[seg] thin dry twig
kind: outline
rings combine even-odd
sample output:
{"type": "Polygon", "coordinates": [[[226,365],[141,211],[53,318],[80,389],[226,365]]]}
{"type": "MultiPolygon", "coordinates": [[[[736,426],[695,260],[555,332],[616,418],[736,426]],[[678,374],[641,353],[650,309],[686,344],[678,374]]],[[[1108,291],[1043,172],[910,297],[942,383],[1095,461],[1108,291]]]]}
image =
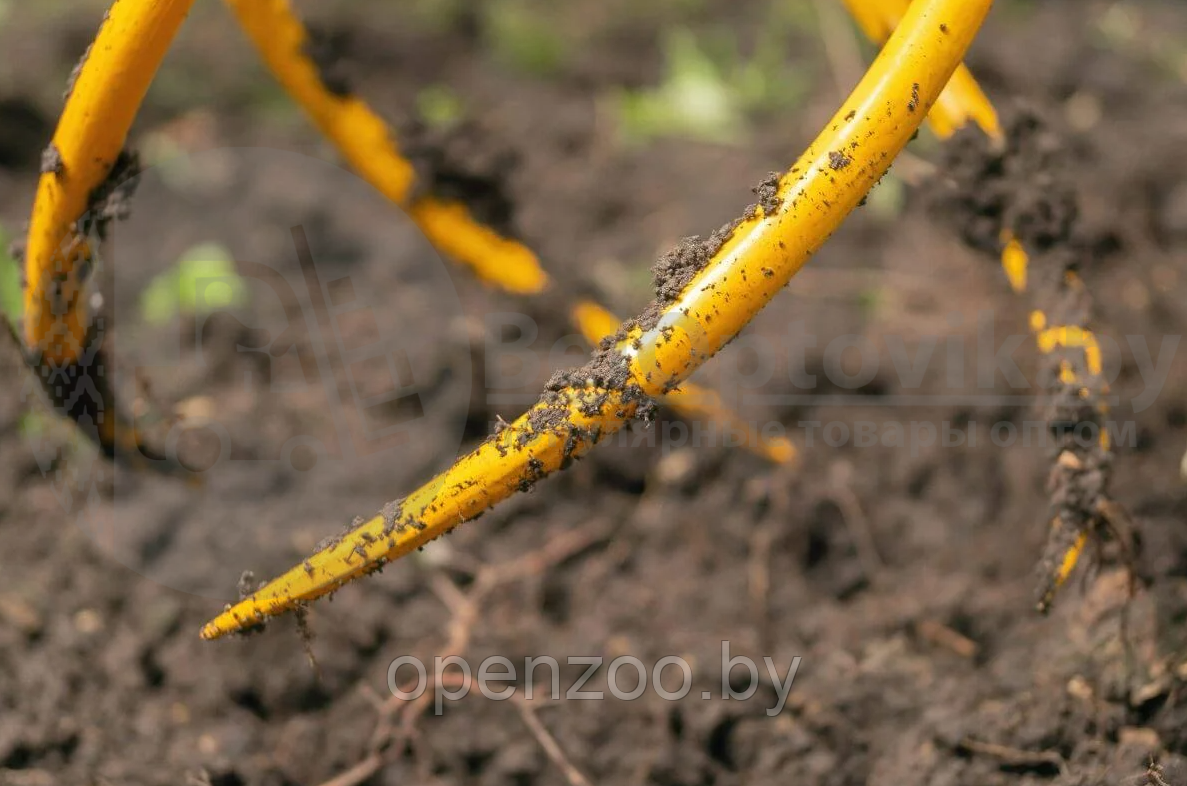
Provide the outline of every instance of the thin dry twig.
{"type": "Polygon", "coordinates": [[[530,702],[517,696],[514,702],[525,724],[539,743],[553,763],[561,770],[570,786],[593,786],[590,782],[569,760],[557,741],[544,726],[537,716],[530,702]]]}
{"type": "Polygon", "coordinates": [[[381,755],[373,752],[353,767],[328,781],[323,782],[320,786],[356,786],[364,782],[377,772],[382,765],[383,759],[381,755]]]}
{"type": "Polygon", "coordinates": [[[769,634],[770,554],[779,537],[781,526],[792,503],[791,485],[798,480],[798,471],[790,465],[784,465],[774,470],[766,481],[766,493],[769,499],[769,509],[761,522],[756,526],[749,539],[748,578],[748,592],[753,608],[760,642],[766,643],[769,634]]]}
{"type": "MultiPolygon", "coordinates": [[[[438,572],[431,575],[429,586],[450,612],[447,640],[437,653],[442,658],[462,654],[468,646],[483,603],[493,590],[509,583],[543,573],[549,568],[570,558],[610,535],[610,527],[603,519],[589,525],[562,533],[537,550],[504,563],[477,566],[469,592],[463,592],[445,574],[438,572]]],[[[415,750],[420,737],[416,724],[431,704],[438,681],[434,675],[429,675],[424,692],[414,699],[406,700],[397,695],[384,699],[367,690],[367,699],[377,709],[378,719],[368,745],[368,753],[360,762],[319,786],[358,786],[368,780],[386,764],[391,756],[398,755],[411,746],[415,750]]],[[[569,763],[552,737],[540,726],[544,737],[525,719],[529,727],[549,756],[564,772],[574,786],[591,786],[569,763]],[[582,779],[573,782],[570,770],[582,779]]],[[[463,678],[456,673],[441,676],[441,684],[452,689],[461,687],[463,678]]],[[[403,687],[405,694],[415,688],[415,683],[403,687]]]]}
{"type": "Polygon", "coordinates": [[[825,51],[838,93],[842,97],[848,94],[864,73],[865,68],[857,38],[839,4],[832,0],[814,0],[814,6],[825,51]]]}
{"type": "Polygon", "coordinates": [[[840,510],[844,522],[853,540],[858,557],[866,572],[872,579],[880,573],[885,565],[875,542],[867,519],[858,499],[852,489],[846,486],[834,488],[827,497],[840,510]]]}
{"type": "Polygon", "coordinates": [[[1164,777],[1164,768],[1152,758],[1151,758],[1144,776],[1150,786],[1170,786],[1164,777]]]}
{"type": "Polygon", "coordinates": [[[770,588],[770,551],[776,539],[776,523],[769,519],[757,526],[752,533],[749,544],[748,588],[750,597],[755,609],[755,616],[765,629],[768,613],[767,605],[770,588]]]}
{"type": "Polygon", "coordinates": [[[872,581],[883,571],[884,563],[876,544],[867,518],[855,493],[852,489],[853,467],[846,461],[834,465],[830,472],[830,487],[826,496],[838,509],[853,542],[863,569],[872,581]]]}
{"type": "Polygon", "coordinates": [[[1009,766],[1022,767],[1032,767],[1045,765],[1057,767],[1062,775],[1067,773],[1067,762],[1059,752],[1051,750],[1043,751],[1031,751],[979,740],[966,736],[960,743],[959,747],[971,753],[990,757],[996,759],[1009,766]]]}
{"type": "Polygon", "coordinates": [[[933,619],[925,619],[916,624],[916,631],[921,637],[932,644],[945,648],[964,658],[971,659],[977,655],[979,647],[976,642],[948,626],[933,619]]]}

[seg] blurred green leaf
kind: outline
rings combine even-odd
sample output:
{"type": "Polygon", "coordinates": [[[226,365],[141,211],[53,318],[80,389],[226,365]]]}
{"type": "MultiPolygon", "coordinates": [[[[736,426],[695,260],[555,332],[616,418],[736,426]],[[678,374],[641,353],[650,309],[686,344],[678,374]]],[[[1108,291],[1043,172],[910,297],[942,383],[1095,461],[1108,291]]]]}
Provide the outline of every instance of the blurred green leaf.
{"type": "Polygon", "coordinates": [[[760,33],[752,55],[747,59],[740,54],[736,32],[725,28],[715,29],[698,38],[689,28],[677,27],[664,31],[664,79],[657,87],[638,90],[620,90],[614,97],[621,130],[629,142],[664,136],[682,137],[717,143],[744,143],[748,127],[748,114],[791,108],[801,104],[812,86],[812,75],[792,65],[788,59],[794,22],[774,15],[760,33]]]}
{"type": "Polygon", "coordinates": [[[460,97],[447,86],[438,84],[426,87],[419,91],[416,98],[416,106],[418,115],[422,121],[432,128],[448,128],[457,124],[464,115],[464,106],[460,97]]]}
{"type": "Polygon", "coordinates": [[[410,6],[413,18],[422,29],[436,32],[447,31],[454,28],[463,16],[466,0],[413,0],[410,6]]]}
{"type": "Polygon", "coordinates": [[[140,296],[141,319],[150,324],[164,324],[179,315],[204,315],[223,309],[245,305],[250,300],[246,283],[237,275],[230,253],[221,245],[214,243],[204,243],[187,250],[172,269],[156,276],[140,296]]]}
{"type": "Polygon", "coordinates": [[[857,296],[858,307],[866,318],[872,318],[877,314],[878,310],[883,304],[883,297],[882,290],[874,288],[860,290],[857,296]]]}
{"type": "Polygon", "coordinates": [[[481,6],[484,12],[485,30],[496,56],[514,68],[540,76],[554,75],[564,61],[566,43],[546,16],[523,0],[489,0],[481,6]]]}
{"type": "Polygon", "coordinates": [[[738,96],[727,82],[715,63],[702,50],[692,32],[684,28],[677,28],[667,32],[664,39],[665,80],[655,88],[634,91],[622,90],[616,95],[621,128],[629,139],[638,140],[663,136],[677,136],[713,142],[726,143],[736,140],[745,133],[746,126],[738,96]]]}
{"type": "Polygon", "coordinates": [[[96,458],[98,454],[98,446],[70,419],[57,416],[38,403],[34,403],[19,416],[17,424],[18,435],[38,453],[65,459],[79,459],[96,458]]]}
{"type": "Polygon", "coordinates": [[[22,438],[29,439],[40,437],[48,432],[53,421],[42,412],[37,410],[28,410],[20,415],[18,422],[18,432],[22,438]]]}
{"type": "Polygon", "coordinates": [[[13,324],[17,324],[21,318],[23,311],[23,294],[21,286],[21,277],[18,262],[12,258],[8,251],[11,240],[4,228],[0,226],[0,310],[13,324]]]}
{"type": "Polygon", "coordinates": [[[878,184],[872,189],[867,197],[866,203],[869,209],[877,219],[886,223],[894,223],[900,218],[905,209],[907,190],[906,183],[891,172],[886,174],[878,184]]]}

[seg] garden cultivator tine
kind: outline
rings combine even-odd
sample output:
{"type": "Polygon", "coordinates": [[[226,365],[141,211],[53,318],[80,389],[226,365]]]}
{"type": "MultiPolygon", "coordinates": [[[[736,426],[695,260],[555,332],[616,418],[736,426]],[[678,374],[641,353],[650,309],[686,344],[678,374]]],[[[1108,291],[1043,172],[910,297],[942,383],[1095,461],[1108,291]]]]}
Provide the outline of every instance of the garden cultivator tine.
{"type": "MultiPolygon", "coordinates": [[[[975,122],[991,139],[1001,140],[1002,134],[996,111],[967,66],[962,63],[955,72],[928,116],[928,124],[939,138],[947,139],[970,121],[975,122]]],[[[903,17],[912,0],[842,0],[868,40],[878,45],[884,44],[903,17]]]]}
{"type": "Polygon", "coordinates": [[[310,53],[310,36],[286,0],[225,0],[280,84],[300,105],[353,169],[389,200],[404,209],[434,246],[471,270],[481,279],[514,294],[535,294],[545,289],[550,281],[530,247],[482,223],[463,202],[417,193],[416,173],[411,162],[400,153],[393,131],[363,100],[338,85],[328,83],[310,53]]]}
{"type": "MultiPolygon", "coordinates": [[[[110,221],[123,216],[136,173],[135,157],[124,152],[126,136],[158,67],[191,6],[192,0],[122,0],[111,7],[94,42],[71,78],[64,108],[50,146],[45,152],[25,249],[26,280],[23,327],[26,355],[56,408],[76,421],[109,457],[136,459],[144,448],[133,428],[118,415],[102,346],[104,325],[91,312],[86,286],[96,243],[104,238],[110,221]]],[[[152,465],[177,469],[171,462],[153,461],[152,465]]]]}
{"type": "MultiPolygon", "coordinates": [[[[1055,514],[1050,518],[1050,534],[1040,573],[1037,607],[1042,613],[1048,611],[1058,590],[1066,583],[1098,527],[1111,528],[1117,525],[1109,514],[1112,504],[1107,495],[1111,441],[1105,418],[1109,411],[1101,348],[1094,334],[1086,325],[1089,298],[1082,279],[1073,271],[1065,271],[1060,294],[1053,299],[1058,303],[1075,302],[1077,307],[1052,315],[1037,307],[1031,313],[1030,324],[1039,353],[1057,362],[1057,377],[1047,420],[1063,444],[1055,459],[1048,485],[1055,514]],[[1077,502],[1078,488],[1086,484],[1096,488],[1099,498],[1085,511],[1077,502]],[[1096,423],[1098,434],[1095,448],[1078,437],[1081,423],[1096,423]]],[[[1027,256],[1018,241],[1010,239],[1005,255],[1007,274],[1014,271],[1011,283],[1021,280],[1015,291],[1025,293],[1027,256]]]]}
{"type": "MultiPolygon", "coordinates": [[[[683,418],[696,422],[706,421],[721,425],[743,438],[741,445],[756,454],[777,464],[788,464],[797,460],[797,451],[791,441],[780,435],[773,436],[760,433],[752,424],[748,423],[727,407],[716,392],[691,382],[685,382],[667,394],[658,398],[657,402],[671,408],[683,418]]],[[[592,301],[581,301],[572,311],[572,318],[588,342],[595,347],[614,336],[623,322],[618,317],[592,301]]]]}
{"type": "MultiPolygon", "coordinates": [[[[1093,410],[1093,422],[1101,421],[1108,412],[1101,351],[1094,334],[1082,324],[1068,324],[1053,320],[1040,308],[1034,309],[1029,320],[1039,353],[1058,360],[1058,383],[1093,410]]],[[[1087,515],[1064,509],[1050,519],[1051,530],[1040,572],[1037,608],[1046,613],[1056,594],[1074,571],[1096,525],[1116,526],[1106,511],[1115,507],[1105,494],[1108,483],[1102,480],[1102,501],[1087,515]]],[[[938,136],[945,140],[972,121],[999,147],[1006,143],[996,111],[967,67],[961,64],[929,115],[929,123],[938,136]]],[[[1108,459],[1111,448],[1109,431],[1102,425],[1097,442],[1099,456],[1079,455],[1085,446],[1059,452],[1052,470],[1053,500],[1067,493],[1067,487],[1088,472],[1100,472],[1106,480],[1108,459]]],[[[894,30],[911,0],[843,0],[866,37],[879,44],[894,30]]],[[[1001,265],[1012,290],[1019,296],[1028,292],[1030,257],[1023,244],[1008,227],[1002,233],[1001,265]]],[[[1087,300],[1083,282],[1075,272],[1067,271],[1062,284],[1067,296],[1082,303],[1087,300]]],[[[1078,318],[1086,316],[1087,307],[1074,310],[1078,318]]],[[[1060,407],[1054,406],[1052,416],[1058,418],[1060,407]]]]}
{"type": "MultiPolygon", "coordinates": [[[[87,368],[102,367],[102,334],[89,314],[82,286],[92,255],[90,233],[102,237],[111,218],[121,216],[135,181],[136,158],[120,149],[157,66],[189,7],[184,4],[165,4],[148,14],[149,4],[128,4],[107,19],[94,48],[102,54],[79,65],[58,136],[45,154],[44,192],[38,195],[30,239],[31,252],[26,333],[34,350],[25,354],[30,365],[42,371],[41,378],[59,408],[94,437],[108,456],[136,461],[141,455],[152,459],[151,467],[169,472],[183,471],[179,464],[147,450],[133,428],[117,416],[109,379],[98,373],[76,373],[77,358],[88,358],[87,368]],[[54,227],[71,226],[59,245],[61,252],[47,259],[47,232],[54,227]],[[86,224],[73,205],[85,194],[86,224]],[[116,155],[78,156],[83,148],[116,155]],[[94,173],[75,166],[76,162],[92,165],[94,173]],[[91,118],[106,118],[104,125],[90,123],[91,118]],[[154,46],[139,46],[150,38],[154,46]],[[95,167],[111,159],[114,165],[95,167]]],[[[227,0],[279,79],[356,169],[380,192],[406,209],[435,246],[466,264],[482,279],[515,294],[535,294],[550,284],[533,251],[517,240],[505,238],[479,220],[463,203],[415,194],[416,174],[411,163],[400,154],[385,123],[361,100],[328,79],[315,61],[307,31],[283,0],[245,3],[227,0]]],[[[692,396],[686,409],[701,401],[700,414],[734,425],[737,418],[719,404],[692,396]]],[[[763,453],[777,462],[789,458],[788,445],[774,445],[763,453]]]]}
{"type": "MultiPolygon", "coordinates": [[[[520,241],[502,237],[496,230],[483,224],[463,203],[416,194],[416,172],[399,151],[392,132],[360,97],[350,94],[343,85],[331,84],[311,55],[309,34],[285,0],[227,0],[278,80],[357,171],[390,200],[406,209],[434,246],[468,267],[482,280],[515,294],[538,294],[548,287],[550,281],[532,250],[520,241]]],[[[672,393],[685,401],[685,411],[696,411],[698,416],[736,427],[738,419],[718,401],[684,391],[672,393]]],[[[750,439],[761,454],[779,463],[794,455],[789,442],[775,440],[766,445],[750,439]]],[[[617,330],[618,320],[611,329],[599,339],[617,330]]]]}
{"type": "Polygon", "coordinates": [[[919,0],[913,4],[871,68],[820,136],[779,182],[776,192],[758,209],[721,229],[708,239],[688,243],[661,259],[656,301],[640,317],[624,325],[620,342],[597,352],[585,367],[553,377],[539,403],[426,485],[362,523],[335,542],[219,615],[201,629],[202,638],[212,639],[259,624],[267,617],[295,609],[412,551],[573,461],[602,439],[651,409],[650,397],[669,393],[733,338],[777,294],[855,208],[909,142],[962,59],[991,6],[993,0],[919,0]]]}

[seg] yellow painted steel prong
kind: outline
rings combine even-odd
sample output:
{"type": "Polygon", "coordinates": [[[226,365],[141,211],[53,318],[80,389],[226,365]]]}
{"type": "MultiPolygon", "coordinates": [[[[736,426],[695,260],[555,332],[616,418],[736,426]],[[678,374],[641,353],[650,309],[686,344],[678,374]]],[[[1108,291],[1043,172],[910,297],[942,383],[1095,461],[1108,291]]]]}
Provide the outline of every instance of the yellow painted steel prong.
{"type": "Polygon", "coordinates": [[[793,443],[784,436],[764,436],[751,424],[741,419],[737,414],[727,407],[716,392],[690,382],[685,382],[658,400],[661,404],[671,407],[682,417],[688,420],[723,424],[736,434],[744,434],[745,441],[741,446],[776,464],[792,464],[798,459],[798,453],[793,443]]]}
{"type": "Polygon", "coordinates": [[[624,323],[619,318],[607,309],[590,300],[581,300],[572,309],[571,314],[573,321],[587,342],[596,347],[606,338],[614,335],[624,323]]]}
{"type": "MultiPolygon", "coordinates": [[[[1037,605],[1038,611],[1042,613],[1048,612],[1058,592],[1067,582],[1083,555],[1089,541],[1089,531],[1080,531],[1066,548],[1059,560],[1058,566],[1051,572],[1037,605]]],[[[1052,529],[1056,531],[1054,535],[1058,536],[1058,529],[1063,525],[1060,517],[1056,516],[1051,522],[1052,529]]]]}
{"type": "Polygon", "coordinates": [[[1066,551],[1055,576],[1055,587],[1059,588],[1063,586],[1073,571],[1088,542],[1088,532],[1081,532],[1077,536],[1071,547],[1066,551]]]}
{"type": "Polygon", "coordinates": [[[872,42],[881,46],[890,37],[901,18],[901,13],[896,15],[888,12],[886,5],[882,0],[843,0],[844,5],[863,33],[872,42]]]}
{"type": "Polygon", "coordinates": [[[25,295],[24,335],[30,348],[43,351],[42,360],[60,364],[74,362],[84,343],[89,320],[77,277],[79,266],[91,256],[85,240],[76,236],[75,223],[87,212],[91,192],[106,180],[123,149],[130,128],[161,61],[192,4],[192,0],[123,0],[114,3],[76,74],[52,141],[49,165],[39,181],[31,218],[26,253],[27,289],[25,295]]]}
{"type": "Polygon", "coordinates": [[[648,395],[662,395],[732,339],[763,306],[773,298],[859,203],[914,134],[963,55],[992,4],[992,0],[922,1],[912,3],[901,23],[848,100],[818,138],[777,185],[778,209],[743,219],[709,262],[664,311],[657,325],[640,335],[640,349],[628,351],[636,377],[648,395]]]}
{"type": "Polygon", "coordinates": [[[318,68],[308,53],[309,34],[286,0],[225,0],[272,73],[358,174],[396,205],[407,211],[433,245],[470,269],[482,280],[516,294],[535,294],[545,289],[550,281],[533,250],[481,223],[463,203],[413,194],[416,175],[412,164],[402,155],[389,126],[359,97],[330,90],[323,80],[318,68]]]}
{"type": "MultiPolygon", "coordinates": [[[[972,120],[992,139],[1000,141],[1003,137],[996,110],[968,68],[962,63],[956,70],[928,117],[929,125],[939,138],[947,139],[972,120]]],[[[883,45],[901,21],[912,0],[843,0],[844,4],[866,37],[875,44],[883,45]]]]}
{"type": "Polygon", "coordinates": [[[1076,325],[1046,327],[1035,336],[1040,353],[1049,354],[1057,348],[1078,348],[1084,350],[1088,374],[1099,377],[1103,371],[1103,362],[1100,347],[1092,332],[1076,325]]]}
{"type": "Polygon", "coordinates": [[[539,403],[454,464],[449,470],[350,532],[341,541],[322,550],[214,619],[201,630],[202,639],[212,639],[256,624],[271,616],[335,591],[345,583],[381,568],[385,563],[409,553],[544,477],[579,457],[602,438],[624,427],[633,415],[639,402],[625,400],[621,392],[591,388],[561,390],[556,401],[539,403]]]}
{"type": "MultiPolygon", "coordinates": [[[[765,435],[726,406],[717,392],[687,381],[666,395],[658,398],[659,403],[670,407],[685,419],[718,423],[730,429],[731,433],[744,435],[745,441],[741,446],[777,464],[793,463],[798,455],[794,444],[785,437],[765,435]]],[[[588,342],[596,347],[604,339],[614,335],[623,323],[618,317],[593,301],[583,300],[572,309],[572,318],[588,342]]]]}
{"type": "Polygon", "coordinates": [[[929,116],[929,125],[941,139],[948,139],[971,120],[992,140],[1000,142],[1005,139],[996,110],[968,67],[962,63],[956,71],[929,116]]]}
{"type": "Polygon", "coordinates": [[[535,253],[521,241],[504,237],[493,229],[478,222],[464,204],[426,196],[417,199],[408,206],[409,214],[434,246],[452,258],[466,265],[480,280],[514,294],[537,294],[546,289],[550,282],[535,253]]]}
{"type": "Polygon", "coordinates": [[[1014,237],[1013,233],[1006,231],[1003,235],[1004,246],[1001,257],[1003,269],[1010,285],[1014,292],[1020,294],[1026,291],[1028,280],[1029,257],[1021,243],[1014,237]]]}
{"type": "Polygon", "coordinates": [[[607,434],[622,428],[638,408],[638,390],[659,396],[671,390],[738,333],[788,281],[852,211],[907,144],[964,55],[992,5],[992,0],[919,0],[913,4],[871,68],[817,140],[779,183],[779,208],[743,219],[703,268],[672,301],[664,303],[656,326],[639,329],[595,361],[625,363],[631,391],[570,386],[546,395],[535,407],[404,500],[386,538],[383,517],[374,517],[346,535],[340,543],[323,550],[217,616],[200,631],[203,639],[217,638],[324,595],[435,538],[571,461],[607,434]]]}
{"type": "MultiPolygon", "coordinates": [[[[1099,343],[1092,331],[1078,325],[1051,325],[1046,314],[1041,309],[1034,309],[1029,316],[1029,324],[1034,335],[1036,346],[1041,355],[1049,355],[1061,348],[1078,348],[1084,351],[1086,373],[1094,377],[1101,377],[1103,373],[1103,358],[1099,343]]],[[[1057,593],[1067,581],[1081,558],[1089,540],[1089,530],[1080,531],[1063,552],[1058,565],[1050,575],[1049,581],[1038,603],[1038,609],[1045,613],[1050,607],[1057,593]]],[[[1019,240],[1008,230],[1003,233],[1004,248],[1002,254],[1003,268],[1013,290],[1020,294],[1026,291],[1029,255],[1019,240]]],[[[1059,381],[1066,385],[1076,385],[1080,380],[1077,371],[1066,358],[1060,361],[1059,381]]],[[[1107,428],[1100,428],[1098,442],[1101,450],[1107,453],[1111,448],[1111,439],[1107,428]]],[[[1083,286],[1078,276],[1072,274],[1066,279],[1069,286],[1083,286]]],[[[1052,520],[1052,527],[1056,532],[1064,525],[1058,516],[1052,520]]],[[[1108,405],[1101,401],[1096,407],[1102,415],[1108,411],[1108,405]]],[[[1107,393],[1108,387],[1102,379],[1099,383],[1102,393],[1107,393]]],[[[1081,389],[1081,395],[1087,395],[1087,387],[1081,389]]]]}

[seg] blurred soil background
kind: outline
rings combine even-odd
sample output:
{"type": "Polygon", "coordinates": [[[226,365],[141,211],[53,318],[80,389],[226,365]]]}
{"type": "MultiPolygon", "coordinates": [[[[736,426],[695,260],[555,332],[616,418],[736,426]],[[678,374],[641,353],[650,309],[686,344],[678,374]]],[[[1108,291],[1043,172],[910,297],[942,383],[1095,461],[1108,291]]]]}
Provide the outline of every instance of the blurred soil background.
{"type": "MultiPolygon", "coordinates": [[[[254,637],[202,644],[196,630],[232,597],[241,570],[267,578],[299,561],[319,539],[419,483],[524,405],[492,403],[484,393],[488,315],[529,308],[450,267],[457,308],[437,308],[413,275],[422,245],[383,218],[294,188],[275,170],[260,182],[208,171],[246,214],[302,210],[319,229],[322,254],[376,304],[414,320],[418,395],[439,402],[440,427],[393,459],[335,469],[274,461],[292,434],[333,431],[324,398],[307,391],[255,393],[241,384],[247,372],[254,300],[231,296],[247,316],[204,333],[206,366],[151,377],[153,405],[209,414],[234,434],[244,459],[215,494],[152,475],[99,485],[87,504],[119,525],[102,540],[62,511],[70,466],[87,466],[94,453],[32,397],[16,351],[0,351],[0,713],[0,784],[246,784],[312,786],[360,769],[340,783],[565,784],[515,704],[477,695],[414,719],[385,701],[388,664],[399,655],[532,656],[685,657],[695,672],[687,699],[537,703],[534,716],[591,783],[699,786],[749,783],[844,784],[1187,784],[1187,495],[1179,465],[1187,440],[1187,365],[1178,359],[1154,404],[1134,416],[1128,402],[1145,388],[1131,353],[1119,355],[1117,420],[1137,420],[1136,445],[1117,454],[1113,493],[1140,525],[1146,586],[1128,606],[1129,648],[1121,638],[1126,576],[1111,550],[1093,581],[1073,580],[1048,618],[1033,613],[1034,570],[1047,535],[1046,450],[992,444],[989,425],[1037,419],[1034,410],[967,405],[889,406],[881,399],[904,392],[884,350],[881,372],[847,406],[742,404],[747,419],[782,422],[802,444],[799,421],[978,423],[977,447],[908,449],[811,446],[793,473],[732,447],[607,447],[429,548],[311,609],[313,669],[291,618],[254,637]],[[735,654],[802,662],[785,710],[772,719],[769,677],[749,702],[700,699],[721,689],[720,641],[735,654]],[[462,597],[483,575],[504,577],[469,618],[462,597]],[[31,445],[61,456],[45,473],[31,445]]],[[[683,236],[708,232],[739,214],[767,173],[788,166],[826,121],[873,52],[827,0],[482,0],[328,0],[299,4],[349,85],[401,128],[416,120],[444,138],[462,135],[461,161],[500,178],[517,230],[564,286],[594,292],[621,316],[637,313],[651,297],[650,264],[683,236]]],[[[1187,10],[1180,1],[1000,0],[968,61],[1005,115],[1037,106],[1063,139],[1092,251],[1082,267],[1102,334],[1146,336],[1152,351],[1187,328],[1187,10]]],[[[903,337],[911,357],[924,336],[956,336],[975,347],[977,311],[992,310],[998,336],[1024,333],[1029,304],[1011,294],[996,262],[969,250],[929,212],[901,164],[745,335],[807,356],[808,370],[822,374],[824,347],[836,336],[903,337]],[[797,348],[789,326],[801,320],[818,342],[797,348]]],[[[152,88],[131,140],[151,167],[179,154],[256,145],[334,160],[333,153],[261,66],[224,6],[198,2],[152,88]]],[[[0,2],[0,235],[20,235],[69,72],[99,26],[103,2],[0,2]]],[[[116,337],[133,357],[193,313],[156,283],[186,276],[186,247],[175,256],[121,255],[120,278],[140,305],[115,322],[116,337]]],[[[205,265],[229,265],[226,250],[201,245],[209,217],[138,200],[135,219],[169,227],[205,265]]],[[[743,339],[697,377],[711,385],[758,362],[743,339]]],[[[572,332],[560,308],[534,307],[541,353],[572,332]]],[[[10,313],[20,296],[16,267],[0,259],[0,296],[10,313]]],[[[782,353],[761,393],[793,394],[782,353]]],[[[941,143],[924,131],[910,150],[917,159],[940,161],[941,143]]],[[[553,369],[544,363],[519,391],[530,401],[553,369]]],[[[921,394],[949,395],[940,370],[925,379],[921,394]]],[[[292,251],[265,243],[252,247],[264,263],[292,251]]],[[[1016,355],[1032,380],[1037,362],[1029,342],[1016,355]]],[[[605,667],[587,687],[604,689],[605,667]]]]}

